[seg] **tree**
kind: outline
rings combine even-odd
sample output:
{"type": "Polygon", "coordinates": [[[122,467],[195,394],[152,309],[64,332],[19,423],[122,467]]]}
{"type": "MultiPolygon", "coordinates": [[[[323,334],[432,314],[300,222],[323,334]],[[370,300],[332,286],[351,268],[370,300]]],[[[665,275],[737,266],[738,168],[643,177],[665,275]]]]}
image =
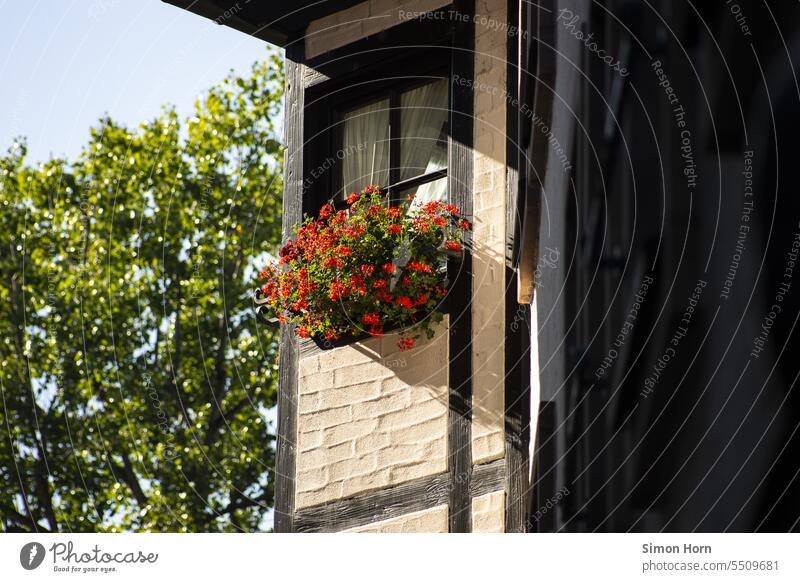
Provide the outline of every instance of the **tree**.
{"type": "Polygon", "coordinates": [[[264,413],[276,404],[276,333],[256,326],[252,303],[259,257],[275,251],[280,239],[282,148],[278,135],[283,93],[282,65],[273,51],[244,78],[231,75],[196,102],[193,115],[182,124],[173,108],[134,130],[102,118],[76,161],[55,160],[32,167],[25,164],[25,141],[19,140],[0,161],[0,298],[0,426],[0,522],[5,531],[237,531],[263,528],[274,494],[274,437],[264,413]]]}

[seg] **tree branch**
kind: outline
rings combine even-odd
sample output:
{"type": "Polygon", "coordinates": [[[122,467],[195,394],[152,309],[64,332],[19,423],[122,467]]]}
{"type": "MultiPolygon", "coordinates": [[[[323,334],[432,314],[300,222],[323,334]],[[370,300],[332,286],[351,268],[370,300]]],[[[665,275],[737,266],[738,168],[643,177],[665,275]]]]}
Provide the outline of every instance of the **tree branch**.
{"type": "Polygon", "coordinates": [[[0,509],[3,513],[5,518],[23,527],[32,528],[31,531],[39,533],[54,533],[41,525],[40,525],[29,515],[27,516],[20,513],[12,507],[4,503],[0,503],[0,509]]]}
{"type": "Polygon", "coordinates": [[[138,504],[142,507],[146,506],[148,501],[146,496],[142,489],[137,476],[136,475],[128,454],[122,454],[123,467],[115,466],[121,477],[121,478],[131,491],[138,504]]]}

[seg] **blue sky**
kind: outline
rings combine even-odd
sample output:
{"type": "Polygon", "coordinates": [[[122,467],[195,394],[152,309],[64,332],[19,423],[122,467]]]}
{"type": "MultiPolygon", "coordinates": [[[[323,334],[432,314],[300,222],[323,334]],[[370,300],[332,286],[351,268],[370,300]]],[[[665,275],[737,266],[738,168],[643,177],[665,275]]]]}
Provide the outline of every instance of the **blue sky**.
{"type": "Polygon", "coordinates": [[[157,0],[0,0],[0,151],[5,152],[17,136],[28,137],[29,162],[43,161],[51,157],[76,155],[88,138],[88,130],[105,112],[121,123],[135,125],[158,114],[163,104],[173,103],[182,115],[189,112],[197,95],[224,77],[230,68],[245,73],[253,61],[264,57],[267,45],[263,42],[157,0]]]}

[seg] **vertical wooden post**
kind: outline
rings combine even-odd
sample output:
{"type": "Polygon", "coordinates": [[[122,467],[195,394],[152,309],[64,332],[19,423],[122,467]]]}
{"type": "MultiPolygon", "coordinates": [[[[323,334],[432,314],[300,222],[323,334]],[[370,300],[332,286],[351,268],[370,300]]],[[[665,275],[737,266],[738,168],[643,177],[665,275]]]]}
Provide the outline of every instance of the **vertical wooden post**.
{"type": "MultiPolygon", "coordinates": [[[[276,532],[294,532],[294,513],[297,422],[298,342],[293,327],[283,324],[281,328],[280,341],[277,454],[275,482],[276,501],[274,527],[276,532]]],[[[303,206],[303,118],[304,96],[303,73],[303,42],[299,40],[286,47],[285,138],[285,169],[283,211],[283,241],[287,240],[291,235],[293,227],[302,220],[303,206]]]]}

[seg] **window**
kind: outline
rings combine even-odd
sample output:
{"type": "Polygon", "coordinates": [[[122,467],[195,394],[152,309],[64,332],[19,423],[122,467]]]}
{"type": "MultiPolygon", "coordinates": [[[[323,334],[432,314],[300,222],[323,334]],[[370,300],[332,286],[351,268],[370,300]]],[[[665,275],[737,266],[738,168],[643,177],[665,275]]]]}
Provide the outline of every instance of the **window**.
{"type": "Polygon", "coordinates": [[[368,102],[347,110],[341,115],[340,144],[340,196],[373,184],[387,190],[393,199],[400,200],[415,192],[419,201],[443,200],[447,197],[448,117],[448,82],[444,78],[394,89],[378,95],[368,102]]]}

